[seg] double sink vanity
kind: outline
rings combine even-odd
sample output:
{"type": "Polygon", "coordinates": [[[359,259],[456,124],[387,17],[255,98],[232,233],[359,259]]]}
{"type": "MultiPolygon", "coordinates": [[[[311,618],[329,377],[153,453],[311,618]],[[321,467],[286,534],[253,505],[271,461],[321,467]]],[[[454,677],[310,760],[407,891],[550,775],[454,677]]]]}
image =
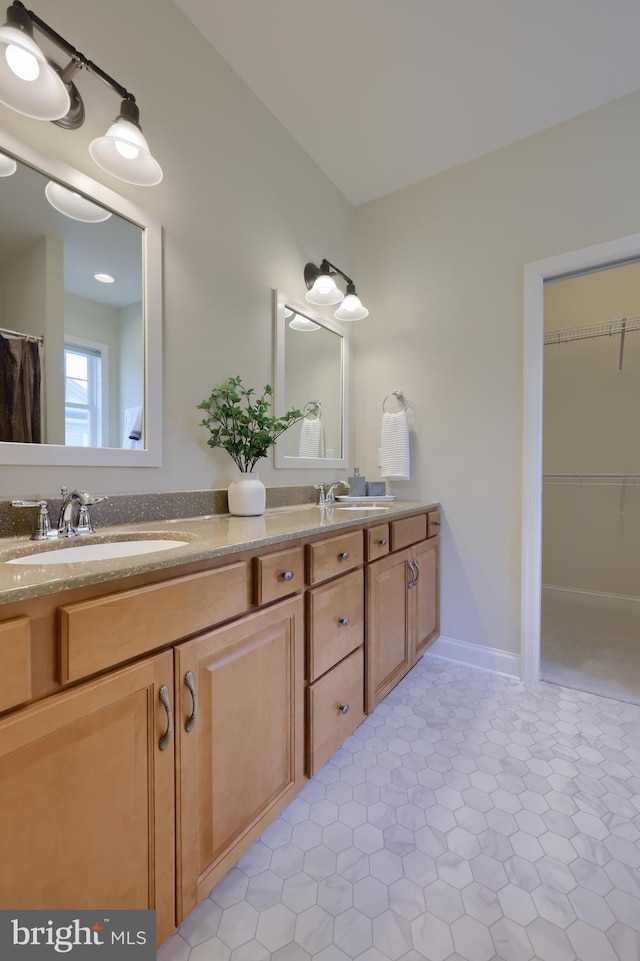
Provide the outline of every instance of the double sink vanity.
{"type": "Polygon", "coordinates": [[[162,943],[248,848],[439,635],[439,517],[438,504],[394,503],[374,510],[328,509],[307,505],[270,509],[260,517],[209,516],[108,528],[73,545],[0,539],[0,640],[3,650],[4,679],[0,691],[0,848],[3,852],[0,906],[15,908],[155,908],[158,943],[162,943]]]}

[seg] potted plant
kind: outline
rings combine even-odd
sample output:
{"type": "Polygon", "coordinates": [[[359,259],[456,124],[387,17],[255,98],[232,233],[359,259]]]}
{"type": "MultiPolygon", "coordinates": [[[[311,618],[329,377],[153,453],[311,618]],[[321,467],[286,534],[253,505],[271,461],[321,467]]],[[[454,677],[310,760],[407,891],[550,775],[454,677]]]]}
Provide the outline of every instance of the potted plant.
{"type": "Polygon", "coordinates": [[[244,386],[240,376],[232,377],[212,390],[209,397],[196,406],[207,413],[199,423],[209,431],[208,445],[213,448],[222,448],[228,452],[241,472],[228,488],[229,513],[240,515],[255,515],[264,513],[266,495],[264,485],[255,471],[256,463],[266,455],[281,434],[291,426],[302,419],[303,411],[293,408],[278,417],[271,414],[273,387],[266,385],[261,396],[257,396],[255,390],[244,386]]]}

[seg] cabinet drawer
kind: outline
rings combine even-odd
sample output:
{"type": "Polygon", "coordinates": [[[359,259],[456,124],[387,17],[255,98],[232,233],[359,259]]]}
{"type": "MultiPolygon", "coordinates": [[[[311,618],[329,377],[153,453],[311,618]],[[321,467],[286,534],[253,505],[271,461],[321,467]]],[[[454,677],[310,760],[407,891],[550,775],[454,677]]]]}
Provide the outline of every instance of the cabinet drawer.
{"type": "Polygon", "coordinates": [[[19,617],[0,624],[0,655],[2,666],[2,685],[0,685],[0,712],[29,700],[31,696],[30,624],[30,619],[26,617],[19,617]]]}
{"type": "Polygon", "coordinates": [[[309,568],[309,582],[313,584],[345,572],[359,566],[363,563],[363,531],[357,531],[313,543],[308,546],[309,568]]]}
{"type": "Polygon", "coordinates": [[[307,773],[310,777],[319,769],[364,719],[363,694],[363,649],[359,648],[307,689],[307,726],[308,732],[307,755],[307,773]]]}
{"type": "Polygon", "coordinates": [[[427,514],[421,514],[415,516],[392,521],[390,525],[391,529],[391,550],[396,551],[415,543],[419,542],[427,537],[427,514]]]}
{"type": "Polygon", "coordinates": [[[438,535],[440,532],[440,511],[438,510],[428,511],[427,518],[427,536],[432,537],[438,535]]]}
{"type": "Polygon", "coordinates": [[[308,680],[315,680],[336,664],[357,647],[364,643],[364,576],[362,570],[356,570],[328,584],[308,591],[308,680]]]}
{"type": "Polygon", "coordinates": [[[185,637],[247,611],[250,604],[250,581],[248,564],[243,561],[213,570],[176,578],[165,582],[59,608],[60,642],[60,683],[76,680],[158,648],[179,638],[185,637]]]}
{"type": "Polygon", "coordinates": [[[367,557],[369,561],[374,560],[386,555],[390,549],[390,541],[389,524],[387,523],[370,528],[366,530],[367,552],[367,557]]]}
{"type": "Polygon", "coordinates": [[[262,556],[255,559],[256,566],[255,577],[256,604],[260,606],[302,590],[304,586],[304,557],[302,546],[262,556]]]}

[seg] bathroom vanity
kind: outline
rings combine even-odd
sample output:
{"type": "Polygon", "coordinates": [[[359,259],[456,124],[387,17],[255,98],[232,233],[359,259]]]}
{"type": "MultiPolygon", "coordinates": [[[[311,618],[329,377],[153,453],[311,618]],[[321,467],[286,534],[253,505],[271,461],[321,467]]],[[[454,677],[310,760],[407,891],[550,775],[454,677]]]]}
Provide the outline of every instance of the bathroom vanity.
{"type": "MultiPolygon", "coordinates": [[[[126,533],[145,538],[161,529],[183,545],[158,553],[82,564],[8,565],[3,560],[41,545],[0,541],[0,635],[4,666],[0,697],[0,849],[3,853],[0,908],[154,908],[157,912],[158,944],[162,943],[334,752],[439,635],[439,512],[436,504],[399,503],[380,511],[321,510],[311,505],[270,510],[260,518],[213,517],[127,527],[126,533]]],[[[102,536],[117,541],[124,531],[112,528],[102,536]]]]}

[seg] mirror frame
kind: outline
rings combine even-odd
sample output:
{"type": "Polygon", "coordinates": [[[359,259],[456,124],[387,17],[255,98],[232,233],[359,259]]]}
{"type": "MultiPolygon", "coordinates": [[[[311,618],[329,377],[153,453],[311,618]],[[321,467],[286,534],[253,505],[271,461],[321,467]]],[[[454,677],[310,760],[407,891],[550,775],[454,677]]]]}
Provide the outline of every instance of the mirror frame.
{"type": "Polygon", "coordinates": [[[273,367],[274,389],[274,412],[278,417],[286,411],[285,396],[285,336],[286,332],[285,305],[339,336],[341,340],[341,356],[342,368],[341,375],[342,409],[341,427],[342,437],[342,456],[331,458],[306,458],[287,456],[280,452],[278,442],[274,446],[274,464],[275,468],[298,469],[344,469],[348,467],[349,459],[349,340],[348,329],[341,323],[320,313],[309,304],[288,296],[282,290],[273,289],[273,367]]]}
{"type": "Polygon", "coordinates": [[[40,154],[3,130],[0,130],[0,151],[91,198],[141,228],[143,239],[144,369],[144,408],[146,445],[145,449],[75,447],[62,445],[0,442],[0,465],[78,466],[89,467],[157,467],[162,465],[162,231],[159,222],[135,205],[105,186],[63,162],[40,154]]]}

